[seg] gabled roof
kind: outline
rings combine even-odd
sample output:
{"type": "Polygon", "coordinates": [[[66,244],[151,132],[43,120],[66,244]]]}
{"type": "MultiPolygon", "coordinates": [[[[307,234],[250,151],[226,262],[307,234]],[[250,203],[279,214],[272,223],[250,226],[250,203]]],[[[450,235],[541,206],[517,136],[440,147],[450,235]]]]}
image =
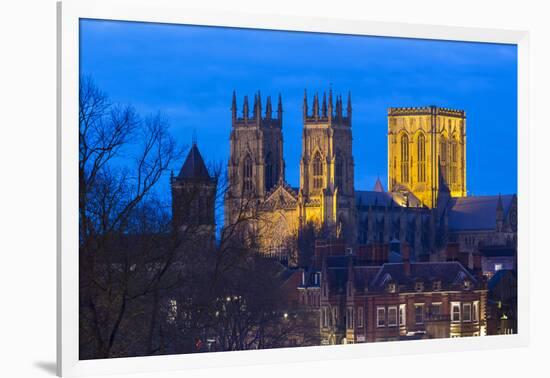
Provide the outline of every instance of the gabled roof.
{"type": "Polygon", "coordinates": [[[385,191],[379,177],[378,177],[374,186],[373,191],[376,192],[385,192],[385,191]]]}
{"type": "MultiPolygon", "coordinates": [[[[475,196],[451,198],[448,205],[449,211],[449,228],[451,231],[458,230],[494,230],[496,227],[496,220],[497,208],[499,200],[499,194],[492,196],[475,196]]],[[[504,216],[507,215],[513,201],[514,195],[500,195],[502,203],[504,216]]]]}
{"type": "Polygon", "coordinates": [[[193,144],[179,173],[177,177],[179,179],[211,180],[211,178],[206,167],[203,159],[195,142],[193,144]]]}

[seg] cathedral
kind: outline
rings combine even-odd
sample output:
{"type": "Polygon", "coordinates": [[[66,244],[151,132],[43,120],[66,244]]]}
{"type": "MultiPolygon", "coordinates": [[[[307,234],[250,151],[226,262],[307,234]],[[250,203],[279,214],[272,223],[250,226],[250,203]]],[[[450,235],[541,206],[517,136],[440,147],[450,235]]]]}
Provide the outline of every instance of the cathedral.
{"type": "MultiPolygon", "coordinates": [[[[245,231],[255,236],[259,251],[271,256],[286,257],[293,253],[291,243],[305,226],[325,230],[330,238],[344,241],[351,248],[376,243],[390,245],[410,245],[412,261],[436,261],[450,243],[461,252],[472,253],[485,246],[515,247],[517,243],[517,195],[468,196],[466,182],[466,112],[433,106],[417,108],[389,108],[388,113],[388,173],[387,192],[379,179],[372,190],[362,190],[355,187],[352,141],[352,101],[350,92],[345,98],[329,91],[320,97],[316,93],[310,99],[304,91],[302,124],[302,149],[299,187],[292,187],[285,180],[285,160],[283,154],[283,106],[280,94],[275,108],[269,95],[264,107],[260,93],[255,94],[250,110],[248,96],[243,97],[242,112],[238,111],[236,93],[232,96],[231,113],[230,152],[227,169],[227,186],[224,199],[224,228],[246,218],[245,231]]],[[[172,179],[174,199],[188,186],[187,182],[198,183],[211,197],[216,185],[202,168],[191,169],[193,162],[205,166],[195,144],[179,176],[172,179]]],[[[213,217],[209,215],[207,224],[213,224],[213,217]]]]}

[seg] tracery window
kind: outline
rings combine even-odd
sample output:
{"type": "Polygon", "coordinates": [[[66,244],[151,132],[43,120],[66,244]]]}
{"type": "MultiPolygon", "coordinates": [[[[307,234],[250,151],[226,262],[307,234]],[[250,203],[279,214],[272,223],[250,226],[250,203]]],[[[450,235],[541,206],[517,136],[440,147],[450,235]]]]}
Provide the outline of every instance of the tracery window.
{"type": "Polygon", "coordinates": [[[401,138],[401,182],[405,182],[405,183],[409,181],[409,143],[408,136],[404,134],[401,138]]]}
{"type": "Polygon", "coordinates": [[[417,169],[418,181],[421,182],[425,182],[426,178],[426,160],[425,141],[425,137],[423,133],[418,136],[417,145],[418,165],[417,169]]]}
{"type": "Polygon", "coordinates": [[[243,169],[244,187],[244,192],[248,192],[252,190],[252,182],[253,184],[252,175],[252,160],[249,155],[247,155],[244,161],[243,169]]]}
{"type": "Polygon", "coordinates": [[[314,158],[313,161],[313,183],[314,189],[318,189],[322,188],[323,184],[323,163],[321,157],[319,153],[316,153],[314,158]]]}
{"type": "Polygon", "coordinates": [[[343,160],[341,156],[342,155],[337,155],[336,159],[335,168],[335,183],[336,187],[342,188],[343,186],[343,160]]]}

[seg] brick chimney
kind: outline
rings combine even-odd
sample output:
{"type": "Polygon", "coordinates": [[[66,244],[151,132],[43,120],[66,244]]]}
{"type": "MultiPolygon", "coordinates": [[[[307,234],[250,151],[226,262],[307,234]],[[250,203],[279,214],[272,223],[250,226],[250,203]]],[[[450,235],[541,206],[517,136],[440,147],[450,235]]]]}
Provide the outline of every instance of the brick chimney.
{"type": "Polygon", "coordinates": [[[457,261],[458,259],[459,247],[458,243],[447,243],[447,245],[445,249],[445,255],[446,261],[457,261]]]}
{"type": "Polygon", "coordinates": [[[406,276],[410,276],[410,262],[409,247],[408,243],[403,243],[401,254],[402,255],[403,267],[406,276]]]}

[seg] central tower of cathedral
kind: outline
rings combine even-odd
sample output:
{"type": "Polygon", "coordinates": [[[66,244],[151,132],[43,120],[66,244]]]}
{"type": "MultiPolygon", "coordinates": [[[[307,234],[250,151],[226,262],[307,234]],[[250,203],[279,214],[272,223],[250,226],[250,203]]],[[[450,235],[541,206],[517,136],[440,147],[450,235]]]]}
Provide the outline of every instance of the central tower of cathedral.
{"type": "Polygon", "coordinates": [[[390,192],[411,192],[425,206],[431,208],[436,207],[441,184],[449,189],[451,197],[463,197],[467,195],[466,180],[466,116],[464,110],[455,110],[431,106],[416,108],[389,108],[388,115],[388,188],[390,192]]]}

